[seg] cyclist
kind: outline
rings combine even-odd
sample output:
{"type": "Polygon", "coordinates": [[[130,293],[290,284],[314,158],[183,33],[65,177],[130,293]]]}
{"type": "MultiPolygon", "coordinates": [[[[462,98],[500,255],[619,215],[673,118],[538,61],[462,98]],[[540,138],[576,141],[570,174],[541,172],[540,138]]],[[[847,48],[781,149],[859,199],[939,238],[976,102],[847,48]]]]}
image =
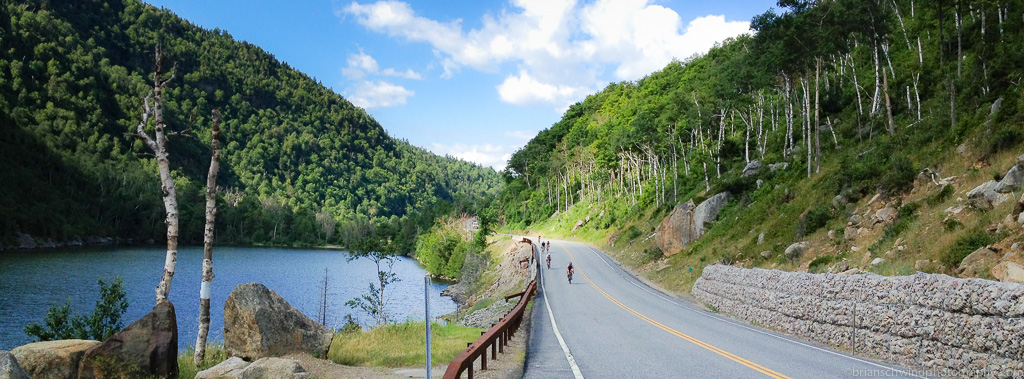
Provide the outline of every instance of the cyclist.
{"type": "Polygon", "coordinates": [[[547,268],[550,269],[551,263],[551,258],[550,254],[547,254],[546,258],[547,268]]]}
{"type": "Polygon", "coordinates": [[[574,267],[571,261],[567,266],[567,272],[568,282],[571,284],[572,279],[574,271],[574,267]]]}

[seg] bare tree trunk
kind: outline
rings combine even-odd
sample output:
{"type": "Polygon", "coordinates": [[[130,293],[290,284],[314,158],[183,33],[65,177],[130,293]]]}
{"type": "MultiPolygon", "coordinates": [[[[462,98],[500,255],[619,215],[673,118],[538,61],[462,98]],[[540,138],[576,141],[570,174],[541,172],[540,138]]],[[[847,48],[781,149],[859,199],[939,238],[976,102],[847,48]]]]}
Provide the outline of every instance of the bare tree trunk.
{"type": "Polygon", "coordinates": [[[167,300],[176,266],[178,238],[178,211],[175,185],[170,171],[168,158],[166,126],[163,119],[162,90],[167,83],[175,77],[173,73],[165,79],[162,67],[164,56],[161,48],[158,44],[156,48],[153,84],[152,92],[144,99],[142,119],[136,128],[136,132],[133,136],[142,140],[156,157],[161,183],[161,190],[166,215],[165,219],[167,231],[167,249],[164,270],[161,280],[156,288],[156,301],[159,303],[167,300]],[[154,120],[154,136],[150,137],[145,131],[151,116],[154,120]]]}
{"type": "Polygon", "coordinates": [[[891,105],[889,92],[888,81],[885,67],[883,67],[883,84],[888,124],[888,132],[890,136],[894,135],[894,124],[891,105]]]}
{"type": "Polygon", "coordinates": [[[212,113],[213,123],[211,138],[212,157],[208,174],[206,196],[206,206],[205,210],[206,222],[204,232],[204,258],[202,266],[202,278],[200,296],[200,323],[195,346],[194,363],[197,367],[201,364],[205,356],[207,338],[210,322],[210,307],[213,275],[212,262],[215,219],[217,214],[216,199],[216,180],[219,170],[219,163],[221,152],[219,140],[221,116],[218,109],[214,109],[212,113]]]}
{"type": "Polygon", "coordinates": [[[820,89],[819,80],[821,68],[821,57],[816,58],[815,87],[814,123],[813,127],[814,131],[814,140],[816,153],[815,154],[815,172],[820,172],[820,161],[822,153],[821,151],[820,136],[820,89]]]}

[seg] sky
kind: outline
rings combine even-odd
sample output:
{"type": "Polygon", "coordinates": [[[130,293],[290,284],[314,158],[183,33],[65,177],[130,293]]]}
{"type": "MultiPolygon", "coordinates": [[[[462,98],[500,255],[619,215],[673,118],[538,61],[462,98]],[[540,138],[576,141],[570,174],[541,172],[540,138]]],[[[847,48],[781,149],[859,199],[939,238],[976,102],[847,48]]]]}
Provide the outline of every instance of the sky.
{"type": "Polygon", "coordinates": [[[634,81],[662,68],[672,61],[703,53],[724,39],[749,32],[750,19],[776,5],[772,0],[719,1],[644,0],[378,1],[301,0],[297,1],[248,0],[144,0],[150,4],[168,9],[202,28],[225,30],[237,40],[250,42],[317,80],[372,115],[393,136],[442,155],[448,155],[503,170],[510,155],[541,131],[556,123],[569,106],[615,82],[634,81]]]}

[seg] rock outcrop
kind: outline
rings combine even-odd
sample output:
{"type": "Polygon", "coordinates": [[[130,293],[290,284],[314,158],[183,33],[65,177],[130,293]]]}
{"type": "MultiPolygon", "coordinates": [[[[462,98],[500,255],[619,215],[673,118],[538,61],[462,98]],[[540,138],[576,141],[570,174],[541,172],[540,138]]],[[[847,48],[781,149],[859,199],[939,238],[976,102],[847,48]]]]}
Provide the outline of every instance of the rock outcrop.
{"type": "Polygon", "coordinates": [[[1013,200],[1012,192],[1017,191],[1024,186],[1024,155],[1019,156],[1015,165],[1010,168],[1000,181],[991,180],[981,184],[968,192],[968,200],[971,205],[978,209],[987,210],[1006,201],[1013,200]]]}
{"type": "Polygon", "coordinates": [[[224,343],[228,355],[251,359],[277,356],[293,352],[307,352],[314,355],[325,356],[333,338],[332,331],[303,314],[273,291],[258,283],[244,283],[237,286],[227,298],[224,308],[224,343]]]}
{"type": "Polygon", "coordinates": [[[1024,283],[1024,265],[1009,261],[1002,261],[994,267],[991,270],[992,275],[1001,281],[1005,282],[1024,283]]]}
{"type": "Polygon", "coordinates": [[[794,243],[787,247],[784,251],[784,256],[790,261],[795,261],[802,257],[805,251],[809,249],[810,243],[806,241],[802,241],[794,243]]]}
{"type": "Polygon", "coordinates": [[[960,279],[942,275],[920,273],[912,276],[889,277],[871,274],[847,275],[817,274],[713,265],[705,268],[691,291],[696,298],[727,314],[765,327],[811,340],[824,345],[850,349],[855,340],[857,353],[953,377],[1024,377],[1024,285],[977,279],[960,279]]]}
{"type": "Polygon", "coordinates": [[[298,362],[292,359],[276,358],[262,358],[251,363],[246,362],[239,357],[233,357],[217,365],[196,375],[195,379],[306,379],[311,377],[298,362]]]}
{"type": "Polygon", "coordinates": [[[45,341],[32,343],[15,348],[11,352],[24,371],[32,378],[77,379],[80,361],[88,349],[100,344],[100,341],[84,340],[57,340],[55,341],[45,341]]]}
{"type": "Polygon", "coordinates": [[[167,300],[157,304],[152,311],[100,344],[87,350],[79,366],[79,379],[86,379],[125,376],[123,377],[175,377],[178,373],[178,347],[176,315],[173,304],[167,300]]]}
{"type": "Polygon", "coordinates": [[[958,271],[963,275],[972,277],[976,277],[990,269],[999,261],[1000,257],[997,253],[991,250],[986,247],[982,247],[973,252],[963,259],[958,267],[958,271]]]}
{"type": "Polygon", "coordinates": [[[13,354],[7,351],[0,351],[0,379],[29,379],[28,375],[18,363],[13,354]]]}
{"type": "Polygon", "coordinates": [[[713,196],[696,206],[692,200],[676,206],[670,214],[661,222],[656,230],[656,243],[666,257],[677,253],[704,234],[707,226],[715,220],[720,210],[728,203],[729,193],[723,192],[713,196]]]}
{"type": "Polygon", "coordinates": [[[747,164],[742,171],[741,177],[747,177],[752,176],[758,174],[762,167],[763,167],[762,163],[758,160],[754,160],[747,163],[747,164]]]}
{"type": "Polygon", "coordinates": [[[659,225],[656,230],[656,243],[666,257],[676,254],[697,238],[699,237],[693,224],[693,212],[696,207],[693,201],[690,200],[682,204],[677,205],[673,210],[659,225]]]}

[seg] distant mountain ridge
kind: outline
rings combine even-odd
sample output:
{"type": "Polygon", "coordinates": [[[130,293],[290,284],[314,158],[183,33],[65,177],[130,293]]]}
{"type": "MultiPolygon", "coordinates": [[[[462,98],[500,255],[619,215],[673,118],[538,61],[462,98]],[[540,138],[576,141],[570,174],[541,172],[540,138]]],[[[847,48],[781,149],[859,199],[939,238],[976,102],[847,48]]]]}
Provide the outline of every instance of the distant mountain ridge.
{"type": "Polygon", "coordinates": [[[491,169],[449,157],[441,157],[391,137],[372,117],[323,85],[252,44],[235,41],[226,31],[202,29],[172,14],[135,0],[111,1],[90,0],[69,2],[40,0],[36,1],[0,1],[0,158],[6,167],[0,173],[0,240],[11,246],[16,231],[61,240],[94,235],[159,240],[163,237],[163,214],[155,166],[140,144],[126,135],[139,121],[142,97],[149,89],[155,44],[162,43],[176,74],[165,93],[165,115],[172,130],[194,129],[195,139],[175,139],[171,146],[171,162],[179,189],[183,241],[201,241],[203,188],[209,157],[209,111],[218,107],[224,116],[222,169],[218,182],[223,191],[218,227],[221,239],[232,242],[325,244],[340,243],[369,220],[427,218],[435,207],[463,206],[484,200],[501,185],[500,176],[491,169]]]}

